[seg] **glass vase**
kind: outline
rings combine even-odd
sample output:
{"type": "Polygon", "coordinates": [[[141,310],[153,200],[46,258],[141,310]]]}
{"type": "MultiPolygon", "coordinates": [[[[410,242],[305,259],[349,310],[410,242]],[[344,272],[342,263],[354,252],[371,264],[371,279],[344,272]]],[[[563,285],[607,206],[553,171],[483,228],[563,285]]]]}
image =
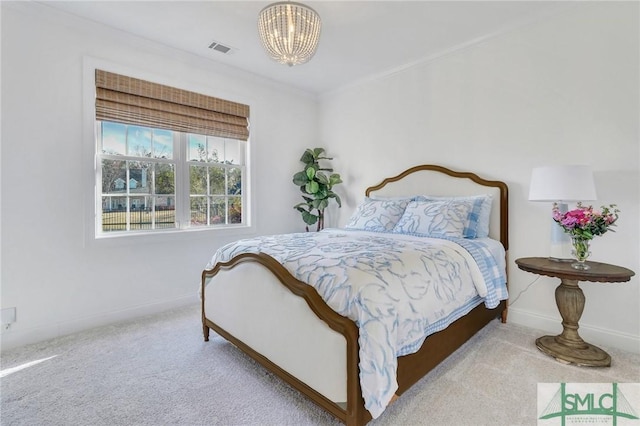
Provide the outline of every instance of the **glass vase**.
{"type": "Polygon", "coordinates": [[[572,243],[573,249],[572,253],[576,260],[577,261],[571,264],[572,268],[579,270],[587,270],[591,268],[586,262],[587,259],[591,253],[590,253],[589,249],[591,240],[589,239],[578,237],[572,237],[572,243]]]}

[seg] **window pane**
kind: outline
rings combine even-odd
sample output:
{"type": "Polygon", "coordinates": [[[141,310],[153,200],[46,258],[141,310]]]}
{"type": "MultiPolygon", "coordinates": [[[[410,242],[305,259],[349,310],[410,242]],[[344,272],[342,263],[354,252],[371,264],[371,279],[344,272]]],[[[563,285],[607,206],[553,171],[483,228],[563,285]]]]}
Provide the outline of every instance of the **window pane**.
{"type": "Polygon", "coordinates": [[[232,168],[228,170],[228,195],[242,195],[242,170],[239,168],[232,168]]]}
{"type": "Polygon", "coordinates": [[[152,132],[150,128],[135,126],[129,126],[127,134],[127,154],[131,156],[147,157],[151,157],[151,138],[152,132]]]}
{"type": "Polygon", "coordinates": [[[241,197],[229,197],[229,212],[228,216],[229,220],[229,223],[234,224],[242,224],[242,201],[241,197]]]}
{"type": "Polygon", "coordinates": [[[217,167],[209,167],[209,180],[210,184],[209,195],[225,195],[225,170],[217,167]]]}
{"type": "Polygon", "coordinates": [[[126,193],[126,161],[112,160],[102,159],[102,193],[126,193]]]}
{"type": "Polygon", "coordinates": [[[175,197],[155,197],[155,205],[154,209],[155,221],[155,228],[160,229],[176,228],[175,215],[175,197]]]}
{"type": "Polygon", "coordinates": [[[117,231],[122,231],[126,230],[126,197],[118,197],[102,196],[102,229],[104,232],[117,231]]]}
{"type": "Polygon", "coordinates": [[[166,164],[160,163],[155,165],[155,186],[154,190],[155,194],[175,194],[175,166],[172,164],[166,164]]]}
{"type": "Polygon", "coordinates": [[[192,226],[205,226],[208,224],[207,219],[207,197],[190,197],[190,222],[192,226]]]}
{"type": "Polygon", "coordinates": [[[127,197],[119,196],[102,196],[102,209],[105,211],[126,211],[127,197]]]}
{"type": "Polygon", "coordinates": [[[168,130],[155,129],[153,132],[153,156],[156,158],[173,159],[173,132],[168,130]]]}
{"type": "Polygon", "coordinates": [[[207,139],[207,145],[209,157],[209,162],[224,162],[225,156],[225,142],[223,138],[209,136],[207,139]]]}
{"type": "Polygon", "coordinates": [[[228,164],[243,165],[244,152],[245,142],[239,140],[231,139],[227,139],[225,142],[225,155],[224,162],[228,164]]]}
{"type": "Polygon", "coordinates": [[[117,123],[107,122],[101,122],[102,136],[102,152],[106,154],[115,155],[124,155],[126,151],[125,149],[126,145],[126,125],[117,123]]]}
{"type": "Polygon", "coordinates": [[[137,211],[150,211],[149,205],[150,207],[151,197],[145,196],[138,196],[132,195],[134,196],[129,197],[130,201],[130,212],[137,211]]]}
{"type": "Polygon", "coordinates": [[[150,201],[150,197],[138,196],[132,196],[130,199],[130,230],[145,230],[152,229],[152,217],[151,210],[146,208],[150,201]]]}
{"type": "Polygon", "coordinates": [[[188,152],[187,157],[188,161],[198,161],[205,162],[207,161],[206,142],[206,136],[198,135],[188,134],[188,152]]]}
{"type": "Polygon", "coordinates": [[[190,166],[190,194],[193,195],[198,194],[203,195],[207,195],[207,167],[201,166],[190,166]]]}
{"type": "Polygon", "coordinates": [[[157,211],[170,210],[175,210],[175,197],[171,196],[158,196],[160,197],[155,197],[155,210],[157,211]]]}
{"type": "Polygon", "coordinates": [[[151,176],[149,172],[153,164],[133,161],[129,163],[129,178],[128,182],[129,190],[131,194],[141,193],[146,194],[150,194],[150,184],[149,180],[151,176]]]}
{"type": "Polygon", "coordinates": [[[215,197],[211,199],[210,206],[210,225],[222,224],[226,224],[226,203],[224,198],[215,197]]]}

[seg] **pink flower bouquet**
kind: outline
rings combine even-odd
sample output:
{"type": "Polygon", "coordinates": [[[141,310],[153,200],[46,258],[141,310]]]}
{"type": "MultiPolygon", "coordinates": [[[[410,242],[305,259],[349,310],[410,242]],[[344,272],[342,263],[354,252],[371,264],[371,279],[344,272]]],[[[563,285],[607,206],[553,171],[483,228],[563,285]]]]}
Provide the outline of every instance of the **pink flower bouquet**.
{"type": "Polygon", "coordinates": [[[579,202],[576,208],[565,213],[560,212],[557,205],[554,205],[553,212],[553,220],[559,224],[571,237],[586,240],[590,240],[597,236],[601,235],[609,230],[613,231],[611,227],[616,226],[619,211],[614,204],[601,207],[601,212],[595,211],[592,206],[585,207],[579,202]]]}

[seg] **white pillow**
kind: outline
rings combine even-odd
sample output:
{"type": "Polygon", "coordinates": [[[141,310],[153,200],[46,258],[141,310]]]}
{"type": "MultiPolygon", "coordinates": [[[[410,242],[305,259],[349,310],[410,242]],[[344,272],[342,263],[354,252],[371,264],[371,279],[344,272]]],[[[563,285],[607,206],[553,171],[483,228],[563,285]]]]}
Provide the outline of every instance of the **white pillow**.
{"type": "Polygon", "coordinates": [[[481,204],[479,206],[476,204],[471,214],[467,228],[464,232],[464,238],[484,238],[489,236],[489,229],[492,206],[492,194],[482,194],[484,195],[470,196],[444,197],[442,196],[418,196],[414,199],[428,201],[428,200],[449,201],[465,201],[469,200],[474,201],[481,200],[481,204]]]}
{"type": "Polygon", "coordinates": [[[345,227],[347,229],[354,229],[378,232],[391,232],[394,228],[398,221],[402,216],[409,201],[408,199],[394,200],[377,200],[367,198],[358,206],[345,227]]]}
{"type": "Polygon", "coordinates": [[[462,238],[467,234],[472,234],[468,229],[470,214],[473,210],[476,203],[478,210],[482,201],[462,200],[419,201],[417,200],[409,203],[406,208],[403,215],[393,230],[394,233],[410,234],[434,237],[441,237],[462,238]]]}

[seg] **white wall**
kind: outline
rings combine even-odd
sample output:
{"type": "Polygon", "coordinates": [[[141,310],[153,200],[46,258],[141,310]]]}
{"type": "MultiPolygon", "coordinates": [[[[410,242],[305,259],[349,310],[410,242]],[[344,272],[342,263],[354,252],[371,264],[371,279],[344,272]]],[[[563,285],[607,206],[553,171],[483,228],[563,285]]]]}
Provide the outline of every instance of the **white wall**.
{"type": "MultiPolygon", "coordinates": [[[[536,166],[558,164],[590,164],[594,167],[598,198],[597,205],[617,203],[622,212],[617,232],[596,238],[592,245],[592,260],[622,265],[640,273],[639,231],[639,45],[638,2],[579,2],[563,13],[411,67],[324,95],[320,107],[321,141],[336,155],[335,169],[342,173],[345,205],[337,222],[343,225],[368,186],[419,163],[440,164],[461,171],[471,170],[486,178],[506,181],[510,190],[510,243],[509,260],[510,292],[514,298],[534,280],[537,276],[519,270],[513,262],[517,257],[548,256],[551,205],[527,201],[531,169],[536,166]]],[[[640,295],[637,275],[628,283],[607,284],[581,283],[587,302],[580,324],[581,335],[594,343],[640,352],[640,295]]],[[[530,287],[510,309],[510,321],[559,333],[562,329],[553,294],[559,280],[543,277],[530,287]]]]}
{"type": "Polygon", "coordinates": [[[255,222],[254,233],[265,234],[302,230],[302,221],[292,207],[299,200],[299,193],[291,182],[303,149],[314,145],[317,135],[317,104],[314,98],[249,74],[230,69],[218,64],[53,11],[48,7],[31,3],[2,3],[2,263],[1,284],[2,308],[16,307],[18,321],[2,332],[3,349],[64,334],[89,327],[159,311],[175,306],[196,301],[200,273],[217,247],[242,236],[234,233],[202,232],[133,241],[100,241],[87,244],[84,206],[91,203],[91,152],[93,141],[83,116],[83,63],[89,58],[140,72],[186,89],[197,88],[211,95],[249,104],[251,108],[251,143],[255,222]]]}
{"type": "MultiPolygon", "coordinates": [[[[58,15],[36,4],[3,2],[1,7],[2,29],[2,215],[1,306],[18,308],[18,321],[2,333],[3,349],[194,301],[200,272],[215,248],[241,235],[203,233],[139,243],[86,244],[83,210],[87,175],[83,152],[91,141],[83,134],[83,61],[88,56],[176,83],[200,88],[214,95],[251,104],[253,178],[258,219],[254,233],[267,234],[301,229],[301,221],[291,207],[300,196],[289,184],[304,147],[325,146],[346,183],[338,188],[345,207],[329,216],[328,226],[343,225],[368,186],[418,163],[436,163],[507,182],[510,189],[510,288],[513,295],[521,293],[536,277],[517,269],[512,261],[519,257],[548,255],[549,205],[526,201],[531,167],[548,164],[591,164],[595,170],[600,204],[617,203],[622,211],[618,231],[594,240],[592,259],[626,266],[640,273],[638,79],[638,3],[580,2],[567,12],[415,66],[326,95],[318,106],[312,98],[248,74],[111,30],[58,15]],[[280,181],[284,190],[274,190],[280,181]]],[[[588,301],[579,329],[584,338],[599,344],[640,351],[639,285],[637,276],[628,284],[581,283],[588,301]]],[[[561,329],[553,295],[557,280],[541,277],[511,307],[509,320],[555,332],[561,329]]]]}

